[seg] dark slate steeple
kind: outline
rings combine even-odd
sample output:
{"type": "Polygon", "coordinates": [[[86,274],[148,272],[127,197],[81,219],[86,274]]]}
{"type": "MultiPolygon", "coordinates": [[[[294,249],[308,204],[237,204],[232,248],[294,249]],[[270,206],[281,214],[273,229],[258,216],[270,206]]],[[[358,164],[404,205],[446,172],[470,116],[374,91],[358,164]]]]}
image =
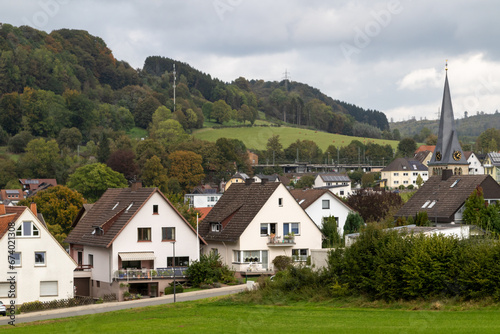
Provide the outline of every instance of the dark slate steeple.
{"type": "MultiPolygon", "coordinates": [[[[446,69],[445,84],[444,88],[438,137],[436,147],[433,155],[428,165],[445,169],[450,165],[456,166],[461,165],[469,165],[464,155],[457,136],[451,99],[447,75],[447,67],[446,69]]],[[[468,173],[468,167],[463,171],[468,173]]]]}

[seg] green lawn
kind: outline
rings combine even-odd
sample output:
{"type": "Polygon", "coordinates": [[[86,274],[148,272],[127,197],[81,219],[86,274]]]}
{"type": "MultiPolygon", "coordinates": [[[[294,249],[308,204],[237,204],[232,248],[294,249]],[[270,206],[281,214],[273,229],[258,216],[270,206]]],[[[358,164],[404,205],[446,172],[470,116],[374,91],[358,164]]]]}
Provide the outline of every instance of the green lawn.
{"type": "Polygon", "coordinates": [[[357,308],[341,308],[328,305],[301,303],[292,306],[244,304],[231,302],[226,299],[212,299],[193,302],[189,302],[142,308],[99,314],[47,321],[34,324],[20,324],[15,327],[9,326],[0,327],[0,331],[6,333],[163,333],[332,333],[468,333],[498,333],[500,326],[500,310],[488,308],[478,310],[458,311],[415,311],[391,309],[357,308]]]}
{"type": "Polygon", "coordinates": [[[242,140],[247,148],[261,150],[265,149],[268,139],[273,135],[279,135],[281,143],[285,148],[298,139],[303,140],[313,140],[324,152],[330,144],[339,147],[347,146],[351,141],[356,139],[366,144],[373,142],[382,145],[390,144],[396,150],[399,141],[389,140],[354,137],[298,128],[286,127],[244,127],[240,128],[225,128],[221,129],[205,128],[195,131],[192,135],[197,138],[214,142],[219,138],[223,137],[242,140]]]}

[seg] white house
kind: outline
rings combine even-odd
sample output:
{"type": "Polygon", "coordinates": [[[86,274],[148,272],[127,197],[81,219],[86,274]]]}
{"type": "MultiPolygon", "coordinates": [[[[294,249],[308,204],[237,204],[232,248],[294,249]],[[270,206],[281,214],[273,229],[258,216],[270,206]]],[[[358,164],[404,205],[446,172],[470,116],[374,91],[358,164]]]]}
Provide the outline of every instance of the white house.
{"type": "Polygon", "coordinates": [[[483,166],[481,162],[474,152],[470,151],[465,151],[464,154],[467,161],[469,165],[469,175],[481,175],[485,174],[485,171],[483,166]]]}
{"type": "Polygon", "coordinates": [[[186,267],[193,261],[199,259],[199,245],[203,240],[197,238],[196,231],[157,188],[143,188],[135,183],[132,188],[116,189],[108,189],[98,201],[89,208],[83,208],[74,223],[74,228],[65,240],[70,244],[70,253],[81,269],[92,269],[87,276],[75,272],[75,277],[79,276],[78,288],[88,292],[90,296],[101,297],[105,294],[115,293],[121,299],[120,283],[124,281],[130,285],[130,292],[156,297],[172,280],[174,267],[177,267],[175,276],[184,276],[179,267],[186,267]]]}
{"type": "Polygon", "coordinates": [[[228,188],[217,204],[211,210],[200,225],[200,233],[208,244],[204,249],[205,253],[214,251],[219,253],[223,262],[238,272],[253,270],[273,271],[272,261],[278,255],[292,256],[297,261],[305,261],[310,254],[311,249],[321,248],[322,235],[318,227],[296,201],[289,191],[282,183],[272,182],[256,183],[248,182],[244,184],[234,184],[228,188]]]}
{"type": "Polygon", "coordinates": [[[327,188],[331,190],[335,195],[345,197],[352,193],[351,185],[351,181],[349,177],[345,174],[327,173],[323,173],[317,175],[314,182],[314,188],[327,188]]]}
{"type": "Polygon", "coordinates": [[[222,195],[223,194],[219,193],[213,192],[214,193],[192,194],[186,194],[184,197],[184,201],[185,203],[189,203],[189,207],[200,208],[211,207],[215,206],[215,205],[222,195]]]}
{"type": "Polygon", "coordinates": [[[349,213],[355,211],[345,203],[328,189],[309,189],[305,190],[299,189],[289,191],[298,203],[306,212],[320,229],[322,227],[323,219],[332,216],[336,218],[339,232],[342,236],[345,222],[349,213]]]}
{"type": "Polygon", "coordinates": [[[7,281],[8,277],[15,276],[15,303],[19,305],[23,303],[37,300],[42,302],[51,300],[73,298],[74,284],[73,274],[76,264],[73,260],[38,218],[36,204],[32,203],[31,210],[23,206],[7,207],[2,204],[0,206],[0,247],[1,251],[0,264],[3,274],[0,278],[0,299],[5,302],[14,298],[8,298],[11,287],[11,283],[7,281]],[[13,267],[10,267],[10,261],[13,261],[13,267]],[[7,250],[13,250],[12,254],[7,250]]]}

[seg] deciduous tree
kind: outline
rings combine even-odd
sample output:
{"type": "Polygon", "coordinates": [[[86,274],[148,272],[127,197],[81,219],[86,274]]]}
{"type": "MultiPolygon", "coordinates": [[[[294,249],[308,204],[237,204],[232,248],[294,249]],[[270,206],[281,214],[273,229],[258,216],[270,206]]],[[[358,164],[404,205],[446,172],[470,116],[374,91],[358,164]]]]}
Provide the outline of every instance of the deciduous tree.
{"type": "Polygon", "coordinates": [[[181,186],[186,191],[190,191],[194,186],[199,185],[201,181],[205,176],[202,165],[202,157],[194,152],[186,151],[174,151],[169,156],[169,161],[168,176],[178,179],[181,186]]]}
{"type": "Polygon", "coordinates": [[[116,172],[106,165],[101,163],[95,163],[80,167],[72,174],[69,177],[67,184],[68,187],[77,191],[83,195],[86,200],[90,203],[97,201],[108,188],[124,188],[128,186],[128,183],[123,174],[116,172]]]}

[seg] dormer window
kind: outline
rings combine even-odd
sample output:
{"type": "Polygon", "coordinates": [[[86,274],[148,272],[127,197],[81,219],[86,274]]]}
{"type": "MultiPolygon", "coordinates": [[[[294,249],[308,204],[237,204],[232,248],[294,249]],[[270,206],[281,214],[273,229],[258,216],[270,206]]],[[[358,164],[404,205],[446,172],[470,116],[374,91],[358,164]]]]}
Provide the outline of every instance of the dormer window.
{"type": "Polygon", "coordinates": [[[104,233],[103,229],[99,226],[93,226],[92,236],[93,235],[99,236],[104,234],[104,233]]]}
{"type": "Polygon", "coordinates": [[[220,232],[221,230],[221,224],[217,223],[212,223],[211,226],[211,231],[214,232],[220,232]]]}
{"type": "Polygon", "coordinates": [[[33,222],[29,221],[23,221],[19,226],[16,231],[16,236],[27,237],[38,237],[39,235],[39,230],[35,224],[33,222]]]}

